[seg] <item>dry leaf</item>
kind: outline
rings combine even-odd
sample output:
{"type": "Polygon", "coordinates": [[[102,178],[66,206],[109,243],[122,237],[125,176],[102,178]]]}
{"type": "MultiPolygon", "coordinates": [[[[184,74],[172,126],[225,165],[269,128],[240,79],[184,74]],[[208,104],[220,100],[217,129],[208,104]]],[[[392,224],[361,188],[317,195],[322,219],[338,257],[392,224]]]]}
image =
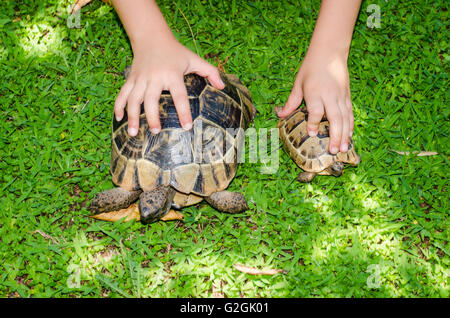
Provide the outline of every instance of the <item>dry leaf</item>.
{"type": "Polygon", "coordinates": [[[140,216],[138,206],[137,204],[132,204],[127,208],[116,211],[112,211],[103,213],[96,214],[89,217],[91,217],[97,219],[106,221],[115,222],[125,217],[125,221],[136,220],[140,220],[140,216]]]}
{"type": "Polygon", "coordinates": [[[228,58],[230,57],[226,56],[224,61],[223,63],[220,59],[216,59],[216,60],[218,63],[218,64],[217,68],[224,73],[226,73],[226,71],[224,67],[227,62],[228,62],[228,58]]]}
{"type": "MultiPolygon", "coordinates": [[[[112,211],[93,215],[89,217],[91,217],[100,220],[115,222],[125,217],[125,221],[136,220],[140,220],[140,217],[138,205],[136,203],[131,205],[127,208],[116,211],[112,211]]],[[[161,220],[163,221],[182,220],[184,216],[179,212],[171,209],[161,220]]]]}
{"type": "Polygon", "coordinates": [[[438,152],[426,151],[416,152],[418,151],[413,152],[405,151],[399,151],[391,149],[389,149],[389,150],[401,155],[405,155],[407,156],[411,154],[418,156],[431,156],[440,154],[438,152]]]}
{"type": "Polygon", "coordinates": [[[181,213],[177,211],[171,209],[165,216],[161,218],[162,221],[166,221],[181,220],[184,218],[184,215],[181,213]]]}
{"type": "Polygon", "coordinates": [[[237,264],[232,265],[239,271],[249,274],[256,275],[274,275],[284,271],[283,270],[275,269],[264,269],[262,270],[255,268],[243,265],[237,264]]]}
{"type": "Polygon", "coordinates": [[[416,155],[419,156],[430,156],[437,155],[440,153],[436,152],[435,152],[424,151],[420,152],[416,155]]]}

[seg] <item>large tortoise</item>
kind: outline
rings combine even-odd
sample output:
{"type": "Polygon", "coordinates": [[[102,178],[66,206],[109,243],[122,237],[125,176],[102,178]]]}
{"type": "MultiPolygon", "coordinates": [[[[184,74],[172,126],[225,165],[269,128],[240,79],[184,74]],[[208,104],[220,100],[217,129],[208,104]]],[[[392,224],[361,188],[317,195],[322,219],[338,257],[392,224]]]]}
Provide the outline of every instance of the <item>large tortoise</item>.
{"type": "Polygon", "coordinates": [[[332,154],[328,151],[329,145],[329,123],[325,115],[321,120],[317,136],[313,137],[309,136],[307,130],[307,118],[308,114],[306,108],[300,108],[289,116],[280,120],[278,124],[280,139],[287,150],[290,156],[303,171],[299,173],[297,180],[301,182],[310,182],[317,174],[322,175],[329,175],[340,176],[343,172],[345,164],[351,164],[355,166],[359,164],[360,158],[355,150],[352,138],[349,141],[348,151],[345,153],[339,152],[336,154],[332,154]]]}
{"type": "Polygon", "coordinates": [[[181,127],[173,101],[168,91],[163,91],[160,100],[160,109],[161,133],[151,134],[145,115],[143,104],[141,105],[140,126],[138,134],[134,137],[130,137],[127,132],[127,115],[120,122],[113,118],[112,129],[111,163],[110,168],[113,182],[119,187],[99,193],[93,200],[89,209],[97,214],[126,208],[139,198],[139,210],[141,223],[145,224],[157,221],[166,215],[171,207],[178,209],[198,203],[204,199],[217,210],[234,213],[248,209],[246,201],[241,193],[224,191],[236,174],[238,159],[244,136],[244,131],[253,120],[255,112],[248,89],[244,87],[236,76],[220,72],[226,87],[222,90],[215,89],[204,77],[193,74],[186,75],[184,79],[189,97],[193,128],[187,132],[181,127]]]}

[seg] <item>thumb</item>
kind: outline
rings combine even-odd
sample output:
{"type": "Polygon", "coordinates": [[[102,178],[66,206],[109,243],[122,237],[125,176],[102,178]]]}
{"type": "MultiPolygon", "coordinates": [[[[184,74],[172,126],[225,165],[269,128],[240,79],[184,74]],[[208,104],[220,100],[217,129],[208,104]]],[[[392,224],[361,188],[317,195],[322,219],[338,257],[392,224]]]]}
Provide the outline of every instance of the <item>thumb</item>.
{"type": "Polygon", "coordinates": [[[203,77],[207,78],[211,85],[216,88],[221,90],[221,89],[225,88],[225,85],[222,80],[220,76],[220,74],[217,68],[211,64],[204,60],[199,57],[194,61],[194,62],[191,68],[191,71],[203,77]]]}
{"type": "Polygon", "coordinates": [[[295,84],[291,92],[285,105],[281,110],[277,112],[278,117],[283,118],[289,116],[294,110],[298,108],[301,103],[303,99],[303,93],[300,86],[295,84]]]}

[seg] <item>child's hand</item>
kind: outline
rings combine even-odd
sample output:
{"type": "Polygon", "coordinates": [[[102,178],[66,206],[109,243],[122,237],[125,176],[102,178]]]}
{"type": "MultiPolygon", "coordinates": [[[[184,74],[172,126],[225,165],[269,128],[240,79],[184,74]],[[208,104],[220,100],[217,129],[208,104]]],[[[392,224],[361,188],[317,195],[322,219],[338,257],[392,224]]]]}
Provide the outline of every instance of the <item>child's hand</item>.
{"type": "Polygon", "coordinates": [[[134,57],[130,74],[127,81],[120,91],[115,103],[114,111],[117,120],[122,120],[125,106],[127,105],[128,123],[128,132],[130,136],[136,136],[139,126],[140,105],[143,101],[147,120],[152,133],[158,133],[161,128],[159,116],[159,101],[162,90],[170,91],[176,108],[181,126],[187,130],[192,129],[192,121],[189,102],[184,81],[184,74],[194,73],[207,78],[212,85],[219,89],[223,89],[224,85],[216,68],[182,45],[174,39],[161,39],[160,43],[151,45],[141,44],[134,48],[134,57]]]}
{"type": "Polygon", "coordinates": [[[330,138],[329,151],[334,154],[340,151],[345,153],[348,149],[349,136],[353,133],[354,123],[352,105],[350,95],[349,79],[346,61],[346,59],[337,57],[332,58],[321,56],[317,54],[307,54],[299,70],[290,95],[283,109],[278,112],[278,117],[285,117],[291,114],[301,103],[304,98],[308,113],[307,129],[310,136],[317,136],[318,127],[323,115],[326,114],[327,118],[330,123],[330,138]]]}
{"type": "Polygon", "coordinates": [[[127,106],[128,122],[128,132],[130,136],[135,136],[139,128],[140,105],[144,101],[145,114],[152,133],[158,133],[161,128],[159,117],[159,101],[162,90],[170,91],[176,108],[181,126],[187,130],[192,127],[192,121],[189,102],[184,81],[184,74],[194,73],[207,78],[211,84],[218,89],[223,89],[224,85],[216,68],[180,44],[173,35],[158,7],[155,0],[133,0],[131,5],[130,0],[111,0],[129,36],[134,56],[129,77],[119,93],[115,103],[114,111],[117,120],[122,120],[125,106],[127,106]]]}
{"type": "Polygon", "coordinates": [[[329,151],[334,154],[340,151],[345,153],[348,149],[349,136],[353,133],[354,123],[353,112],[350,94],[349,77],[347,67],[347,60],[354,26],[359,10],[361,0],[322,0],[321,6],[316,24],[307,53],[298,73],[291,93],[283,109],[277,114],[281,117],[285,117],[292,113],[301,103],[304,98],[308,112],[308,119],[307,128],[310,136],[315,136],[318,131],[318,124],[325,113],[330,124],[330,138],[329,151]]]}

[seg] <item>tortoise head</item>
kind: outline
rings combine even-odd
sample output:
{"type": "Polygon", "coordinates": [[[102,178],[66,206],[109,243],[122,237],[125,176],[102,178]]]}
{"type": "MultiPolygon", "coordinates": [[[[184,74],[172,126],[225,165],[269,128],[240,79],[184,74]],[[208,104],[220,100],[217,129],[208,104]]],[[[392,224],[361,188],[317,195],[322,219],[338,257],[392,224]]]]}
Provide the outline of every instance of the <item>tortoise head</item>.
{"type": "Polygon", "coordinates": [[[337,177],[342,175],[344,167],[344,163],[342,162],[335,162],[330,166],[329,171],[331,174],[337,177]]]}

